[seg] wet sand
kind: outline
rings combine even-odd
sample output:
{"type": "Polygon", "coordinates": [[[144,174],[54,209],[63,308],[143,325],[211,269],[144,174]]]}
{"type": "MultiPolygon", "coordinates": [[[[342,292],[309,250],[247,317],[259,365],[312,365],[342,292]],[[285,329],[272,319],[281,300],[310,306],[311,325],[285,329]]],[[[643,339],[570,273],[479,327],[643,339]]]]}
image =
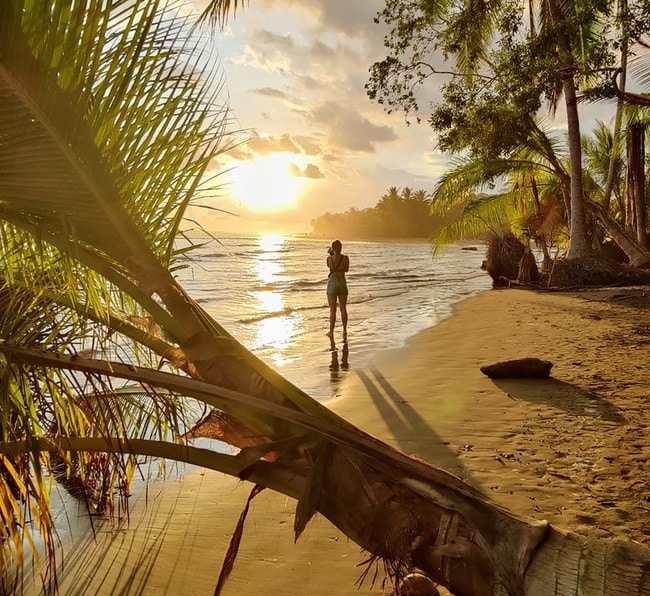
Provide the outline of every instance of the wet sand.
{"type": "MultiPolygon", "coordinates": [[[[513,289],[487,292],[458,304],[452,317],[411,339],[405,348],[379,354],[371,366],[350,372],[341,397],[327,404],[356,425],[409,454],[414,454],[458,475],[513,511],[589,536],[614,537],[650,545],[650,369],[650,298],[642,288],[542,294],[513,289]],[[490,380],[478,370],[481,364],[530,356],[552,361],[550,380],[490,380]]],[[[87,532],[75,540],[59,573],[61,595],[129,594],[210,595],[214,590],[224,553],[251,486],[213,472],[194,471],[184,476],[149,486],[148,493],[133,498],[129,525],[104,525],[93,535],[87,532]]],[[[317,515],[295,545],[293,539],[294,501],[266,490],[253,501],[233,573],[224,591],[226,595],[285,595],[382,594],[381,573],[375,585],[355,586],[365,554],[325,519],[317,515]]]]}

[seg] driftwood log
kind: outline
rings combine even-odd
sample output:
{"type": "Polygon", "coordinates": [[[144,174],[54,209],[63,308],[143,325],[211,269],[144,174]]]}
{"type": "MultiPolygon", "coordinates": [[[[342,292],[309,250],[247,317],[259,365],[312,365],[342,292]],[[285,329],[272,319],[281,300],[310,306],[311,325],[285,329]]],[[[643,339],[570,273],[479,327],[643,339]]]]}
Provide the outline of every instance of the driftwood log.
{"type": "Polygon", "coordinates": [[[523,358],[493,363],[495,364],[485,365],[480,367],[481,372],[490,378],[548,378],[554,363],[536,358],[523,358]]]}

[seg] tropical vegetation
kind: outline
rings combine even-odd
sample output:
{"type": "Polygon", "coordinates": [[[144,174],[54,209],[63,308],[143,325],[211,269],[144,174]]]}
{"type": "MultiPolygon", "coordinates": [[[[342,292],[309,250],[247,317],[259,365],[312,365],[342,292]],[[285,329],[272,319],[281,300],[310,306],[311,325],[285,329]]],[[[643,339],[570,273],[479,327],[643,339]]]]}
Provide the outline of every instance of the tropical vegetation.
{"type": "Polygon", "coordinates": [[[313,234],[317,236],[354,239],[377,238],[429,238],[432,230],[441,226],[442,218],[431,213],[431,206],[429,197],[424,189],[415,191],[408,187],[401,189],[390,187],[373,208],[359,209],[353,207],[342,213],[326,213],[312,220],[313,234]]]}
{"type": "MultiPolygon", "coordinates": [[[[54,527],[49,496],[54,477],[86,499],[91,510],[110,512],[115,505],[113,493],[126,497],[133,472],[145,459],[155,457],[190,462],[253,482],[251,497],[265,487],[297,499],[294,533],[298,538],[315,513],[321,513],[371,554],[370,564],[381,561],[395,583],[414,566],[458,594],[566,594],[603,579],[607,585],[635,586],[638,593],[649,590],[650,552],[639,545],[586,540],[495,507],[484,495],[443,470],[401,453],[361,431],[297,389],[241,346],[181,287],[173,274],[185,255],[176,242],[187,206],[199,203],[213,182],[205,183],[207,166],[227,147],[231,123],[221,91],[222,74],[210,58],[210,46],[178,3],[159,0],[5,0],[0,11],[0,440],[0,583],[3,594],[21,589],[27,553],[34,555],[45,592],[56,591],[54,527]],[[186,436],[207,412],[216,435],[236,448],[236,456],[196,446],[186,436]],[[573,570],[562,565],[568,556],[584,562],[573,570]]],[[[213,5],[219,16],[234,8],[229,1],[213,5]]]]}
{"type": "Polygon", "coordinates": [[[402,109],[408,118],[419,114],[418,90],[425,87],[432,76],[445,81],[427,119],[437,138],[439,148],[454,158],[453,169],[443,176],[432,193],[432,209],[439,213],[457,207],[459,217],[433,237],[437,244],[482,230],[495,232],[512,231],[547,248],[552,245],[565,249],[568,259],[602,254],[603,240],[613,239],[635,265],[648,263],[645,241],[648,165],[643,156],[647,133],[647,97],[626,91],[631,73],[639,84],[647,83],[647,35],[650,24],[650,2],[608,2],[545,0],[526,3],[503,1],[477,3],[415,2],[389,0],[377,18],[391,27],[385,42],[390,54],[373,66],[367,88],[370,98],[386,106],[388,110],[402,109]],[[617,98],[611,130],[601,123],[593,134],[583,136],[578,104],[617,98]],[[553,117],[563,101],[567,125],[566,136],[557,133],[543,117],[544,108],[553,117]]]}

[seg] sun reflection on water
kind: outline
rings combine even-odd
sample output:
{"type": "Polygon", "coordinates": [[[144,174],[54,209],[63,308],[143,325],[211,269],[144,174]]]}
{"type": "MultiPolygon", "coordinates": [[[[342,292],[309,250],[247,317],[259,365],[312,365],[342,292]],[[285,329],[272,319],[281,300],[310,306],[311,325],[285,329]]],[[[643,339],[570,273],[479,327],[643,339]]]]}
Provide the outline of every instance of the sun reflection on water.
{"type": "Polygon", "coordinates": [[[273,315],[255,322],[253,350],[264,348],[270,351],[269,355],[274,365],[281,366],[291,361],[285,357],[285,352],[299,332],[299,327],[297,317],[291,313],[284,314],[287,309],[282,293],[274,290],[274,284],[286,279],[284,266],[281,257],[286,241],[284,235],[263,235],[259,237],[259,246],[261,251],[255,258],[253,270],[259,281],[260,290],[249,293],[257,302],[256,307],[261,315],[273,315]]]}

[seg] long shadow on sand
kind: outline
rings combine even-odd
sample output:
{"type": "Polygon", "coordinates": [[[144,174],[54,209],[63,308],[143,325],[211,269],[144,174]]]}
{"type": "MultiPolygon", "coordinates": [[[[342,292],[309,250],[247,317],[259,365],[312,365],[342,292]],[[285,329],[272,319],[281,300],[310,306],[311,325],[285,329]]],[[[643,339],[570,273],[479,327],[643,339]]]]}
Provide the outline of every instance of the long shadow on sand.
{"type": "Polygon", "coordinates": [[[154,571],[157,559],[174,516],[175,504],[172,504],[170,510],[160,515],[154,515],[155,506],[147,511],[144,518],[132,526],[112,531],[105,530],[97,535],[97,539],[92,535],[85,536],[65,557],[70,561],[67,575],[71,578],[70,585],[66,587],[66,593],[70,596],[96,596],[99,584],[102,594],[118,594],[141,595],[146,594],[149,580],[154,571]],[[97,556],[97,551],[106,550],[117,544],[117,553],[111,561],[97,556]]]}
{"type": "Polygon", "coordinates": [[[394,388],[377,369],[371,369],[367,372],[360,370],[356,371],[376,407],[393,435],[400,450],[408,454],[413,454],[464,479],[468,480],[471,476],[456,454],[428,423],[394,388]]]}
{"type": "Polygon", "coordinates": [[[574,416],[587,416],[618,424],[625,422],[625,418],[618,408],[602,397],[595,393],[586,391],[574,385],[552,378],[545,379],[492,379],[493,383],[508,396],[516,400],[525,400],[532,403],[545,404],[574,416]]]}

